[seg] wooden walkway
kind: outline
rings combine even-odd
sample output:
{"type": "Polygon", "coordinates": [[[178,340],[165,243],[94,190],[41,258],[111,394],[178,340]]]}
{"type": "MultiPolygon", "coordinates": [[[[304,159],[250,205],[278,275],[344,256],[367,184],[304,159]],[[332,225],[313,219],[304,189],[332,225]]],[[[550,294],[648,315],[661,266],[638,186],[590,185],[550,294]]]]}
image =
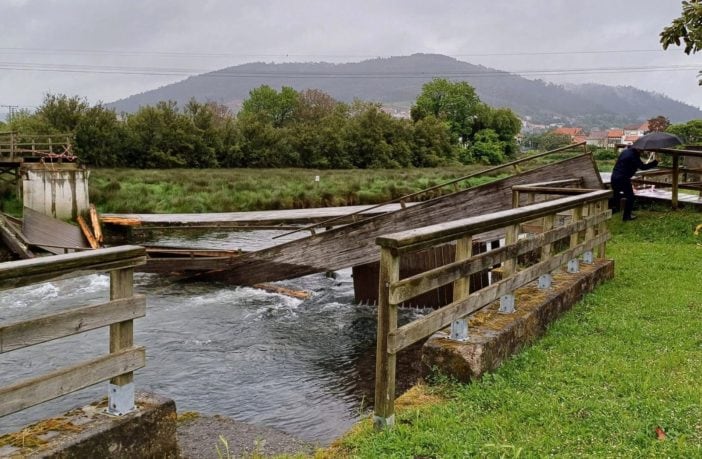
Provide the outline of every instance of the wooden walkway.
{"type": "Polygon", "coordinates": [[[202,274],[197,278],[227,282],[231,284],[247,285],[299,277],[305,275],[375,262],[379,260],[379,251],[375,243],[376,238],[387,234],[489,213],[512,208],[512,186],[559,180],[578,179],[584,188],[601,190],[604,186],[591,155],[584,154],[480,186],[471,188],[361,221],[255,252],[245,254],[232,261],[231,266],[223,270],[202,274]]]}
{"type": "MultiPolygon", "coordinates": [[[[673,199],[672,191],[658,188],[646,188],[642,189],[634,189],[637,200],[644,201],[664,202],[669,204],[672,203],[673,199]]],[[[702,197],[697,193],[693,194],[679,193],[677,196],[678,205],[690,205],[696,208],[702,208],[702,197]]]]}
{"type": "MultiPolygon", "coordinates": [[[[396,211],[402,208],[399,203],[385,205],[378,207],[367,205],[284,210],[218,213],[151,214],[104,214],[100,216],[102,224],[109,225],[143,228],[172,227],[194,228],[279,227],[283,225],[298,225],[322,222],[334,218],[338,218],[333,224],[338,225],[354,222],[354,213],[357,220],[396,211]]],[[[415,203],[407,203],[408,208],[415,203]]]]}

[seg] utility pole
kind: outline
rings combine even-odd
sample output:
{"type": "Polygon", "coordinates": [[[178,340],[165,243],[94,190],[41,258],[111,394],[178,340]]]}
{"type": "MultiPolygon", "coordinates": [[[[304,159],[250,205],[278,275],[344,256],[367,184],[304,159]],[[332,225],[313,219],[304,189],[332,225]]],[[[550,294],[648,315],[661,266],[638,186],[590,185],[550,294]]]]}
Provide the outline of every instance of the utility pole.
{"type": "Polygon", "coordinates": [[[16,105],[0,105],[0,107],[3,107],[8,108],[9,112],[8,115],[7,120],[11,122],[13,120],[17,110],[20,107],[16,105]]]}

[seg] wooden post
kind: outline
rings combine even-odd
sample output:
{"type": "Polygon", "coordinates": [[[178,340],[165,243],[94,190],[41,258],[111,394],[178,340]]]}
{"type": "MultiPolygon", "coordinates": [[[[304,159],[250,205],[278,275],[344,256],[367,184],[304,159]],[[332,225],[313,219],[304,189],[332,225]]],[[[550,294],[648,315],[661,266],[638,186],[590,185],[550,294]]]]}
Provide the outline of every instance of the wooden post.
{"type": "Polygon", "coordinates": [[[672,206],[673,210],[678,208],[678,196],[679,176],[678,178],[679,170],[679,157],[678,153],[672,153],[672,206]]]}
{"type": "Polygon", "coordinates": [[[535,199],[536,195],[534,192],[531,192],[527,193],[527,205],[530,205],[535,203],[535,199]]]}
{"type": "MultiPolygon", "coordinates": [[[[472,255],[472,237],[469,234],[456,241],[455,262],[469,259],[472,255]]],[[[461,318],[452,322],[450,338],[456,340],[464,341],[468,339],[468,318],[461,318]]],[[[453,282],[453,302],[466,298],[469,294],[470,280],[470,276],[459,278],[453,282]]]]}
{"type": "MultiPolygon", "coordinates": [[[[597,247],[597,258],[605,259],[606,255],[606,243],[604,242],[597,247]]],[[[606,212],[608,208],[608,203],[606,200],[598,201],[598,213],[606,212]]],[[[598,235],[604,234],[607,230],[607,226],[606,222],[603,222],[598,225],[597,232],[598,235]]]]}
{"type": "MultiPolygon", "coordinates": [[[[133,371],[110,379],[108,398],[108,411],[119,415],[126,414],[134,409],[134,396],[133,371]]],[[[110,272],[110,300],[133,297],[134,292],[133,285],[133,267],[115,270],[110,272]]],[[[133,320],[129,320],[110,325],[110,337],[109,350],[111,354],[133,347],[133,320]]]]}
{"type": "MultiPolygon", "coordinates": [[[[499,313],[513,313],[515,310],[515,300],[514,293],[510,292],[509,294],[503,295],[500,299],[499,313]]],[[[516,273],[518,261],[516,255],[514,258],[503,261],[502,272],[502,280],[506,279],[516,273]]],[[[505,239],[505,246],[508,246],[517,242],[519,233],[519,224],[507,226],[506,228],[505,239]]]]}
{"type": "Polygon", "coordinates": [[[512,208],[517,208],[519,207],[520,197],[520,192],[517,190],[513,190],[512,193],[512,208]]]}
{"type": "Polygon", "coordinates": [[[395,256],[388,248],[381,248],[379,283],[378,310],[377,341],[376,370],[374,420],[375,429],[382,429],[394,425],[395,376],[396,364],[396,354],[388,352],[388,337],[391,332],[397,329],[397,306],[389,303],[389,284],[399,281],[399,256],[395,256]]]}
{"type": "Polygon", "coordinates": [[[102,246],[104,239],[99,219],[96,208],[94,204],[90,204],[89,209],[93,233],[98,244],[102,246]]]}
{"type": "MultiPolygon", "coordinates": [[[[570,273],[575,273],[579,272],[579,261],[577,258],[573,258],[568,262],[567,267],[567,271],[570,273]]],[[[572,223],[582,219],[583,215],[583,206],[578,206],[573,208],[572,213],[572,223]]],[[[574,232],[570,237],[570,242],[569,246],[571,249],[575,247],[579,244],[580,238],[580,232],[574,232]]]]}
{"type": "MultiPolygon", "coordinates": [[[[555,215],[548,215],[543,218],[543,227],[542,232],[548,232],[554,228],[555,215]]],[[[540,261],[544,261],[548,259],[551,255],[552,249],[552,244],[545,244],[541,249],[541,254],[540,261]]]]}

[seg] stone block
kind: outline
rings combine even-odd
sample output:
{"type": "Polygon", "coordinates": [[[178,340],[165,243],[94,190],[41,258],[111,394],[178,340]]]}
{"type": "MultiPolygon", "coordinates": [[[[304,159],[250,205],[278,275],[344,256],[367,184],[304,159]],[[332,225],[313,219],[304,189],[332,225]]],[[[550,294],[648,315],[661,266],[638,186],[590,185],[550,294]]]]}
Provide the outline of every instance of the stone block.
{"type": "Polygon", "coordinates": [[[45,420],[26,428],[20,434],[10,434],[32,439],[31,446],[5,445],[0,451],[10,457],[21,457],[63,459],[106,458],[122,458],[126,459],[147,458],[177,458],[179,454],[176,431],[176,407],[174,401],[151,393],[139,392],[135,395],[137,408],[134,412],[119,417],[106,414],[106,400],[72,410],[58,418],[45,420]]]}
{"type": "Polygon", "coordinates": [[[516,311],[511,314],[498,314],[499,302],[488,306],[472,316],[469,323],[469,340],[464,342],[449,340],[449,329],[438,332],[431,336],[423,346],[422,360],[425,373],[435,369],[444,374],[450,375],[461,381],[467,382],[499,367],[504,360],[541,336],[546,330],[549,324],[565,311],[569,310],[586,294],[590,292],[598,285],[614,276],[614,262],[610,260],[597,260],[592,265],[582,265],[579,273],[558,272],[554,274],[551,289],[538,289],[536,281],[516,291],[516,311]]]}

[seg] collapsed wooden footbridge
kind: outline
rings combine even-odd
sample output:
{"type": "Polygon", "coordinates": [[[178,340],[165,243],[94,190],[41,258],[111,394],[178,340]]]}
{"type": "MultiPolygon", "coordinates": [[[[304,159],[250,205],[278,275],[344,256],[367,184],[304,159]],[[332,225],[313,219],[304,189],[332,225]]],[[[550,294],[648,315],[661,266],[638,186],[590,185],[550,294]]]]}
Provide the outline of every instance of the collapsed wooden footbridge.
{"type": "MultiPolygon", "coordinates": [[[[404,231],[459,219],[491,213],[516,207],[527,202],[529,193],[514,194],[513,187],[547,182],[580,189],[604,189],[603,183],[592,156],[586,153],[523,171],[518,169],[530,161],[557,153],[568,156],[559,149],[498,166],[442,185],[454,185],[474,176],[489,173],[496,174],[514,170],[514,174],[487,184],[456,191],[450,194],[422,202],[408,203],[415,195],[403,197],[400,203],[390,203],[336,215],[321,221],[313,211],[313,223],[303,229],[312,233],[308,236],[261,250],[218,258],[216,269],[206,270],[206,262],[198,261],[201,268],[193,275],[194,279],[215,281],[238,285],[248,285],[289,279],[311,274],[378,263],[379,255],[375,241],[378,236],[398,231],[404,231]]],[[[137,227],[152,225],[161,228],[167,226],[180,227],[184,226],[227,227],[233,225],[252,225],[256,222],[237,216],[237,220],[229,225],[220,217],[214,217],[210,214],[199,219],[194,215],[174,220],[174,216],[102,215],[102,222],[108,226],[137,227]]],[[[504,234],[498,231],[490,231],[477,237],[476,241],[484,243],[504,238],[504,234]]],[[[260,218],[267,225],[274,225],[277,221],[269,214],[261,213],[260,218]]],[[[452,252],[443,250],[439,264],[454,256],[452,252]]],[[[290,215],[281,215],[279,222],[289,224],[290,215]]],[[[582,148],[585,144],[575,144],[566,148],[582,148]]],[[[187,257],[181,262],[188,264],[187,257]]]]}

